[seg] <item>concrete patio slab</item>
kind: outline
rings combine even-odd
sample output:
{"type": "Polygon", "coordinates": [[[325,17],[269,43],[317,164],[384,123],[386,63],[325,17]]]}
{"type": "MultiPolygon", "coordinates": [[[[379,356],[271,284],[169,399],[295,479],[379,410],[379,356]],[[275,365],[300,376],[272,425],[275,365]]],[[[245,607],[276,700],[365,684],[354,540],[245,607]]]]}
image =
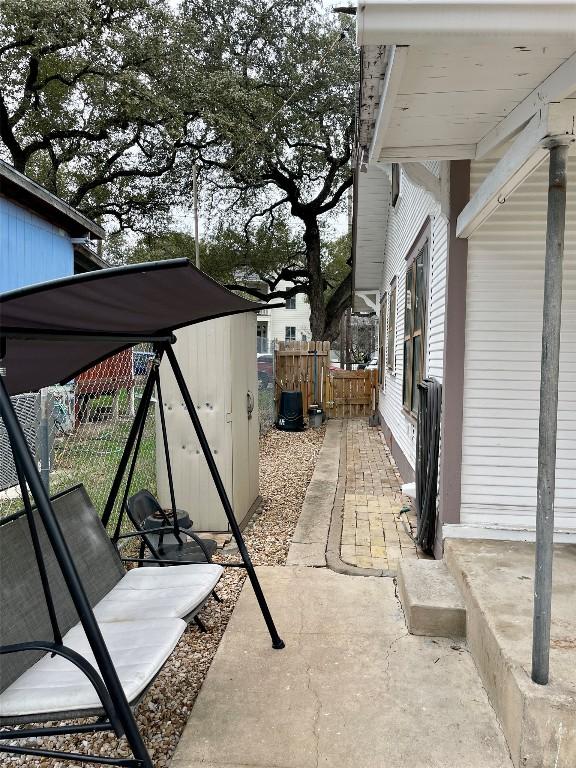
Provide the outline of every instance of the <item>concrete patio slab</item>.
{"type": "Polygon", "coordinates": [[[245,587],[205,681],[172,762],[172,768],[350,768],[512,768],[505,742],[465,646],[446,639],[409,636],[391,579],[347,577],[326,569],[290,567],[258,568],[260,580],[287,647],[281,651],[273,651],[248,583],[245,587]]]}
{"type": "Polygon", "coordinates": [[[550,683],[546,686],[537,685],[530,679],[534,577],[534,543],[449,539],[445,541],[444,561],[460,587],[467,608],[467,636],[469,646],[491,701],[503,727],[515,765],[519,768],[573,768],[576,764],[576,603],[574,599],[576,579],[576,545],[555,544],[550,663],[550,683]]]}

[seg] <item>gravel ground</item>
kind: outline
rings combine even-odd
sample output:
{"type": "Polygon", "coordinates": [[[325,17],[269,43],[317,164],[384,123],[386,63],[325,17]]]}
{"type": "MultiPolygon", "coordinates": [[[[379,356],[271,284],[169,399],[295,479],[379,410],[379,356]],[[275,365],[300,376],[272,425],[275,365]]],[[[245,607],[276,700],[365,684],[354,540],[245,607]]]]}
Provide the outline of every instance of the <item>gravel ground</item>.
{"type": "MultiPolygon", "coordinates": [[[[227,569],[216,590],[224,602],[218,604],[211,599],[200,615],[209,632],[201,633],[194,624],[189,625],[170,658],[138,706],[136,717],[156,768],[164,768],[168,765],[191,711],[193,704],[216,651],[244,582],[245,574],[242,569],[227,569]]],[[[255,565],[281,565],[285,563],[291,539],[324,435],[324,429],[294,433],[272,430],[260,438],[260,492],[264,502],[244,532],[248,548],[255,565]]],[[[35,746],[79,752],[89,752],[109,757],[114,755],[131,756],[123,739],[119,742],[111,733],[76,737],[71,736],[37,740],[35,746]]],[[[37,768],[68,768],[76,764],[69,761],[2,755],[2,766],[37,768]]],[[[237,560],[237,555],[233,552],[217,556],[219,560],[237,560]]]]}

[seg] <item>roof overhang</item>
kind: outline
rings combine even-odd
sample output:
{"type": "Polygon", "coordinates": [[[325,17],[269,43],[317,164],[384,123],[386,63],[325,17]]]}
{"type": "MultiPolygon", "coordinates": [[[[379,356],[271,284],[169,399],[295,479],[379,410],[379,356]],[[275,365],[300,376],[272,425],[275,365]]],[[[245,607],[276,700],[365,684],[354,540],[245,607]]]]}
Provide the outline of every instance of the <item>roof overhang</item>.
{"type": "Polygon", "coordinates": [[[368,0],[358,8],[357,31],[363,59],[359,127],[362,154],[371,164],[404,163],[501,157],[504,144],[507,149],[494,172],[459,218],[458,235],[467,238],[495,208],[498,200],[510,194],[546,157],[546,149],[552,139],[574,140],[576,109],[576,3],[572,0],[528,2],[521,0],[470,2],[459,0],[397,2],[368,0]]]}
{"type": "Polygon", "coordinates": [[[572,0],[526,2],[522,0],[486,0],[478,2],[416,0],[405,2],[367,0],[358,8],[357,37],[363,51],[363,78],[360,103],[360,137],[370,154],[370,162],[417,161],[431,159],[474,159],[479,151],[484,154],[510,137],[510,130],[500,131],[498,126],[505,120],[517,130],[531,118],[542,104],[561,100],[576,92],[576,2],[572,0]],[[543,92],[541,85],[551,78],[543,92]]]}
{"type": "Polygon", "coordinates": [[[73,237],[84,237],[88,234],[97,239],[103,239],[105,235],[105,230],[52,193],[0,159],[0,192],[9,199],[27,208],[41,216],[73,237]]]}
{"type": "Polygon", "coordinates": [[[363,172],[357,174],[357,186],[355,199],[356,219],[353,270],[353,283],[354,287],[353,306],[354,311],[378,311],[378,296],[373,292],[380,288],[383,271],[383,258],[387,227],[391,187],[389,176],[385,169],[369,164],[363,172]]]}

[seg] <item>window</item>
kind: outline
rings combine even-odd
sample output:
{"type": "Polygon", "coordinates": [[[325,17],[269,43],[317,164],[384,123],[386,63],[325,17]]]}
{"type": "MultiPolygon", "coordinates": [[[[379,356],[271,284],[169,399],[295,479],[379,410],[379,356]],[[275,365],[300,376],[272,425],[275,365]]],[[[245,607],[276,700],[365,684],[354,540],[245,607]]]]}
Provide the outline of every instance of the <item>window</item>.
{"type": "Polygon", "coordinates": [[[396,325],[397,284],[396,277],[391,282],[389,303],[388,324],[387,349],[387,367],[389,371],[394,372],[395,368],[395,347],[396,325]]]}
{"type": "Polygon", "coordinates": [[[378,344],[378,382],[381,389],[384,389],[385,379],[384,371],[385,367],[386,334],[386,319],[387,295],[385,292],[380,303],[379,325],[378,344]]]}
{"type": "Polygon", "coordinates": [[[286,299],[285,308],[288,309],[296,309],[296,298],[295,296],[291,296],[286,299]]]}
{"type": "Polygon", "coordinates": [[[392,163],[391,180],[391,201],[392,207],[395,207],[399,197],[400,191],[400,163],[392,163]]]}
{"type": "Polygon", "coordinates": [[[426,321],[427,286],[427,274],[429,239],[429,231],[427,226],[425,231],[418,239],[410,254],[407,265],[405,295],[404,344],[403,387],[403,404],[405,409],[415,416],[418,411],[418,385],[425,375],[426,321]]]}
{"type": "Polygon", "coordinates": [[[295,341],[296,339],[296,327],[292,326],[286,326],[285,329],[285,341],[295,341]]]}

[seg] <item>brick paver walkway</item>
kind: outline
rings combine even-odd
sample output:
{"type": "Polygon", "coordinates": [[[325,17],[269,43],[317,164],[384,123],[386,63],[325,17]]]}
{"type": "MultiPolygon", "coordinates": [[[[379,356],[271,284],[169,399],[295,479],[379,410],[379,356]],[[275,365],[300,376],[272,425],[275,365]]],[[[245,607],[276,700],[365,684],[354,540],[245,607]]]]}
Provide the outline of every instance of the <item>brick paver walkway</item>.
{"type": "MultiPolygon", "coordinates": [[[[417,549],[404,527],[403,522],[409,524],[406,515],[400,516],[400,509],[409,502],[401,493],[401,478],[379,428],[368,427],[366,419],[351,419],[346,422],[346,481],[343,524],[341,543],[341,558],[347,563],[365,568],[396,570],[399,559],[425,557],[417,549]]],[[[415,530],[415,519],[411,516],[411,525],[415,530]]]]}

